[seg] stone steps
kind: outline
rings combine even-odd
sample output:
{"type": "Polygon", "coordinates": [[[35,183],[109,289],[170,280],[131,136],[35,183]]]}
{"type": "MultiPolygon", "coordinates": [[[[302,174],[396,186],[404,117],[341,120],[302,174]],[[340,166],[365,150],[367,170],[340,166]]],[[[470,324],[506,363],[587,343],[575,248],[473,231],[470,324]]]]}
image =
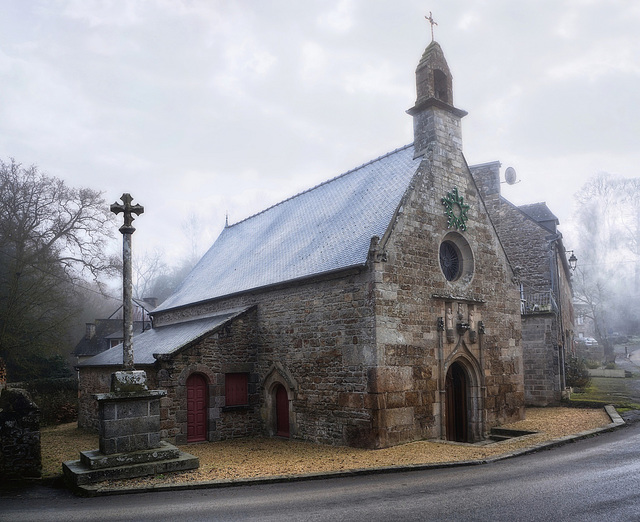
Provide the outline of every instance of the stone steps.
{"type": "Polygon", "coordinates": [[[503,428],[492,428],[489,437],[490,440],[497,442],[508,440],[528,435],[535,434],[536,432],[503,428]]]}
{"type": "Polygon", "coordinates": [[[77,487],[102,481],[123,479],[195,469],[199,467],[199,459],[192,455],[181,451],[176,447],[163,441],[160,447],[132,452],[107,455],[102,454],[99,450],[94,450],[81,452],[81,460],[63,462],[63,474],[67,483],[73,487],[77,487]]]}

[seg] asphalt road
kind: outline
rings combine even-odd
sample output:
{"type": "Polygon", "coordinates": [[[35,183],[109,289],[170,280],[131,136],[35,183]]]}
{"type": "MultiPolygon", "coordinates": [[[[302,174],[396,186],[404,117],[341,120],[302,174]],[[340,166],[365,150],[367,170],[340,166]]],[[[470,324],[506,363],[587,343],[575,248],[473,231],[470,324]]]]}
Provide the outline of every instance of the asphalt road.
{"type": "Polygon", "coordinates": [[[0,521],[7,521],[159,521],[164,520],[187,521],[196,520],[321,521],[434,520],[541,521],[640,520],[640,422],[618,430],[551,450],[485,465],[415,472],[408,472],[290,483],[202,490],[138,494],[87,499],[74,497],[66,491],[40,487],[11,493],[0,493],[0,521]]]}

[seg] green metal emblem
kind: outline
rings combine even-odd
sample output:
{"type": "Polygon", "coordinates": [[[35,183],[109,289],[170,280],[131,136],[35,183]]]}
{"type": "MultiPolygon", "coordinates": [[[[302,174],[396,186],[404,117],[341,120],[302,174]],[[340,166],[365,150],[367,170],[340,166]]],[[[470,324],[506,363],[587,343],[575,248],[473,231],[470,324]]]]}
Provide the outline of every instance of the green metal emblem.
{"type": "Polygon", "coordinates": [[[448,228],[454,228],[462,231],[466,231],[466,223],[468,219],[467,212],[470,206],[465,204],[462,196],[459,195],[457,187],[454,187],[452,192],[448,192],[446,196],[441,199],[442,203],[445,207],[445,213],[448,218],[448,228]]]}

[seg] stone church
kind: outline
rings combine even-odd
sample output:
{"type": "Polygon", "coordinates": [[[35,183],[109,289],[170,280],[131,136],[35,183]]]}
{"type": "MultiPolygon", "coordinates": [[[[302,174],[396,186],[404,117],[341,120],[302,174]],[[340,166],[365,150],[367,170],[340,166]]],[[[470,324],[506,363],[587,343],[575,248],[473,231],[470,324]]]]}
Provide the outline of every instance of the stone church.
{"type": "MultiPolygon", "coordinates": [[[[408,112],[414,119],[414,143],[386,154],[236,224],[228,225],[176,292],[153,312],[153,328],[134,338],[135,368],[146,370],[150,387],[168,391],[161,403],[162,437],[176,443],[259,435],[287,437],[320,443],[378,448],[424,438],[471,442],[483,439],[492,427],[524,418],[524,392],[520,302],[517,282],[462,152],[461,119],[467,114],[453,105],[452,75],[438,43],[429,44],[416,69],[417,101],[408,112]]],[[[94,393],[108,391],[110,374],[123,363],[121,345],[80,364],[80,426],[96,427],[94,393]]]]}

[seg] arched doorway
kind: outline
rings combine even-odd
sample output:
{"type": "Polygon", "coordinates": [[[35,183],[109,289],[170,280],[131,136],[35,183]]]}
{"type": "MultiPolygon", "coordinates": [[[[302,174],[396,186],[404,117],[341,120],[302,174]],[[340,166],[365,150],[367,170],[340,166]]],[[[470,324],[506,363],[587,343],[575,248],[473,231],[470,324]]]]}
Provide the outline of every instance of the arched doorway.
{"type": "Polygon", "coordinates": [[[446,436],[447,440],[462,442],[469,442],[468,414],[468,398],[469,390],[467,374],[462,366],[458,363],[453,363],[447,373],[445,385],[446,397],[446,436]]]}
{"type": "Polygon", "coordinates": [[[207,428],[207,383],[205,377],[197,372],[189,376],[186,382],[187,394],[187,442],[197,442],[206,440],[207,428]]]}
{"type": "Polygon", "coordinates": [[[287,390],[285,388],[282,384],[277,384],[274,391],[275,395],[276,423],[276,436],[288,437],[290,436],[289,417],[289,402],[287,390]]]}

